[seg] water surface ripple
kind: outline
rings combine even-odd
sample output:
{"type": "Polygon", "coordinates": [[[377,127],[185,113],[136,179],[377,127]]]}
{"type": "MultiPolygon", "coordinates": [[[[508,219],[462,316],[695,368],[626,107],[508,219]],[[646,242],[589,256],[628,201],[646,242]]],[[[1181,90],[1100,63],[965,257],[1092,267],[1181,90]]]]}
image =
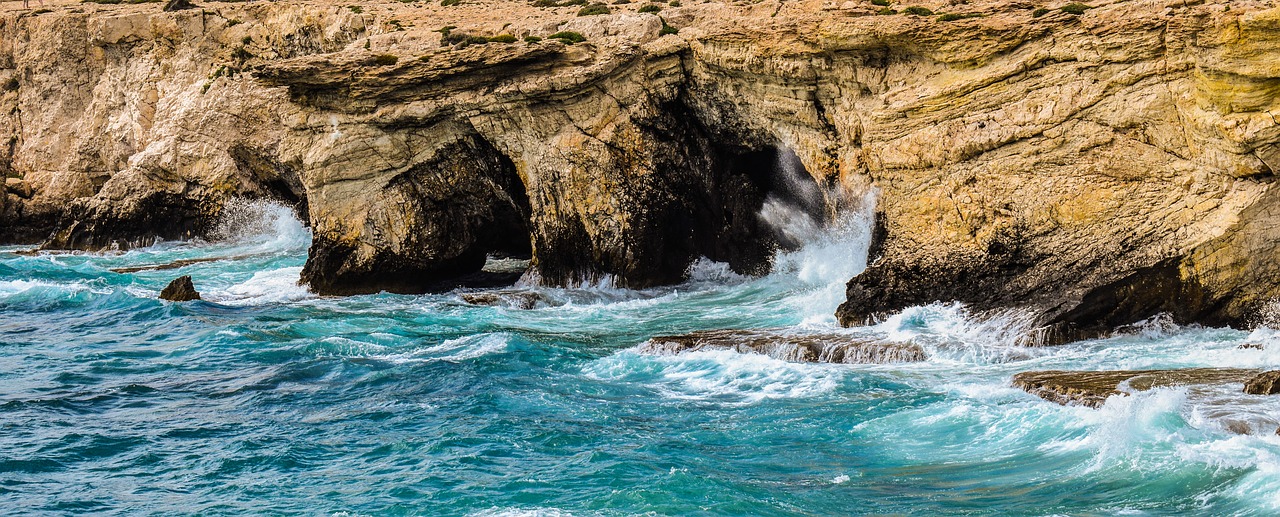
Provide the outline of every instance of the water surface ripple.
{"type": "Polygon", "coordinates": [[[644,356],[629,349],[651,336],[706,329],[778,327],[833,332],[832,311],[866,248],[860,235],[832,234],[777,260],[778,272],[763,278],[741,278],[717,263],[699,262],[686,285],[641,292],[586,285],[578,289],[529,288],[541,295],[534,307],[467,305],[458,293],[320,298],[296,285],[310,236],[282,207],[260,206],[249,231],[232,232],[217,242],[164,243],[119,254],[17,254],[18,248],[0,248],[0,507],[13,514],[668,515],[1027,514],[1113,515],[1208,514],[1269,515],[1280,511],[1280,438],[1273,433],[1280,403],[1223,389],[1163,389],[1109,401],[1101,410],[1055,406],[1008,386],[1011,375],[1022,370],[1235,366],[1272,368],[1280,364],[1280,336],[1266,328],[1251,332],[1152,323],[1116,337],[1052,348],[1022,349],[1011,335],[1017,320],[977,322],[959,306],[939,304],[909,309],[878,326],[847,331],[923,345],[932,357],[926,363],[864,366],[787,363],[763,356],[711,351],[675,356],[644,356]],[[154,299],[169,279],[190,273],[206,300],[176,305],[154,299]],[[115,273],[114,269],[218,257],[178,268],[115,273]],[[1242,436],[1226,430],[1230,420],[1246,421],[1261,431],[1242,436]],[[1264,350],[1236,348],[1246,342],[1264,344],[1264,350]]]}

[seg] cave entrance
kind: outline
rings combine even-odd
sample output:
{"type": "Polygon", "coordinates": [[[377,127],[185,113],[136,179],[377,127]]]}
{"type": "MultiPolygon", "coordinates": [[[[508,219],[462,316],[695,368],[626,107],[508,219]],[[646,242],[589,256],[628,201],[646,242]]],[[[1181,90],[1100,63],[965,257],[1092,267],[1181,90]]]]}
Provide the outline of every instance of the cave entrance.
{"type": "Polygon", "coordinates": [[[484,256],[483,266],[478,270],[455,280],[453,287],[482,288],[508,287],[514,284],[525,274],[532,262],[531,208],[526,187],[510,158],[490,148],[498,164],[489,180],[492,184],[489,212],[491,218],[482,222],[476,231],[478,238],[474,245],[475,252],[484,256]]]}
{"type": "Polygon", "coordinates": [[[508,187],[501,192],[494,212],[495,218],[481,230],[482,239],[480,246],[485,249],[485,263],[477,275],[489,279],[492,285],[496,287],[513,285],[531,267],[533,250],[532,246],[531,209],[526,189],[512,166],[508,180],[508,187]]]}

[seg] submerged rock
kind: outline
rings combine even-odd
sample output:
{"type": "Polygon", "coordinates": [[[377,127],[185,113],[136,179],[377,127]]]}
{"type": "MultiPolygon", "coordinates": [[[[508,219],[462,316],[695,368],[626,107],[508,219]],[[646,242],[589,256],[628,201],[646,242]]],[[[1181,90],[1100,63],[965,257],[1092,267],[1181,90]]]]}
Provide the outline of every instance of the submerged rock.
{"type": "Polygon", "coordinates": [[[1014,375],[1012,382],[1014,386],[1052,402],[1064,405],[1080,405],[1094,408],[1101,407],[1108,397],[1115,395],[1129,395],[1122,388],[1140,391],[1161,387],[1244,382],[1257,374],[1259,370],[1226,368],[1189,368],[1185,369],[1109,371],[1042,371],[1024,372],[1014,375]]]}
{"type": "Polygon", "coordinates": [[[1271,395],[1280,393],[1280,371],[1273,370],[1261,373],[1246,381],[1243,389],[1244,393],[1259,395],[1271,395]]]}
{"type": "Polygon", "coordinates": [[[134,273],[143,271],[176,269],[196,264],[220,261],[230,261],[241,260],[251,255],[242,255],[231,257],[212,257],[189,259],[180,259],[168,263],[112,268],[109,270],[116,273],[134,273]]]}
{"type": "Polygon", "coordinates": [[[201,299],[199,294],[195,289],[191,277],[187,274],[174,280],[162,290],[159,296],[159,299],[180,302],[196,300],[201,299]]]}
{"type": "Polygon", "coordinates": [[[761,354],[785,361],[860,364],[875,364],[924,361],[928,356],[920,346],[912,344],[888,342],[860,336],[836,333],[822,334],[793,334],[772,330],[712,330],[695,332],[682,335],[654,337],[633,349],[641,354],[671,355],[702,350],[729,350],[741,353],[752,353],[761,354]]]}

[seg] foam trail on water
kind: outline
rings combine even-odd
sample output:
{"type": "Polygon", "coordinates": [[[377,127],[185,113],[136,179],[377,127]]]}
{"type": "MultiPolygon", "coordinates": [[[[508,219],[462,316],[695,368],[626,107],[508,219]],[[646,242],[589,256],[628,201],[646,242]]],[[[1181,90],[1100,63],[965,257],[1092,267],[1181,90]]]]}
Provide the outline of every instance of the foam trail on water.
{"type": "Polygon", "coordinates": [[[666,397],[675,399],[712,401],[729,405],[750,405],[769,399],[807,398],[828,393],[835,389],[843,372],[828,365],[819,365],[792,363],[757,354],[744,354],[723,350],[708,350],[669,356],[639,354],[633,351],[623,351],[595,361],[587,365],[583,371],[586,377],[604,381],[636,383],[648,386],[666,397]]]}
{"type": "Polygon", "coordinates": [[[211,292],[207,298],[212,301],[228,305],[255,305],[265,303],[280,303],[298,301],[316,297],[307,288],[298,284],[302,267],[298,266],[287,267],[257,272],[247,281],[233,285],[223,290],[211,292]]]}

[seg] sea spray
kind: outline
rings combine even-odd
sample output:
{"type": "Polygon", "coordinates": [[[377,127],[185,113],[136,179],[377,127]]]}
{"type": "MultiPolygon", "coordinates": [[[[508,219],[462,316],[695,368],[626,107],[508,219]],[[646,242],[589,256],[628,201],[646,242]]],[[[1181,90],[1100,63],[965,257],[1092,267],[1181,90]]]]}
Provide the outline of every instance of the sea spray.
{"type": "Polygon", "coordinates": [[[789,150],[778,153],[774,167],[774,189],[768,193],[758,214],[763,223],[774,230],[782,249],[794,250],[814,241],[830,221],[827,209],[829,194],[822,190],[804,168],[798,156],[789,150]]]}
{"type": "Polygon", "coordinates": [[[233,198],[225,204],[213,229],[210,233],[210,240],[224,243],[280,253],[291,253],[306,249],[311,243],[311,232],[297,216],[293,208],[279,201],[264,199],[253,200],[242,198],[233,198]]]}

